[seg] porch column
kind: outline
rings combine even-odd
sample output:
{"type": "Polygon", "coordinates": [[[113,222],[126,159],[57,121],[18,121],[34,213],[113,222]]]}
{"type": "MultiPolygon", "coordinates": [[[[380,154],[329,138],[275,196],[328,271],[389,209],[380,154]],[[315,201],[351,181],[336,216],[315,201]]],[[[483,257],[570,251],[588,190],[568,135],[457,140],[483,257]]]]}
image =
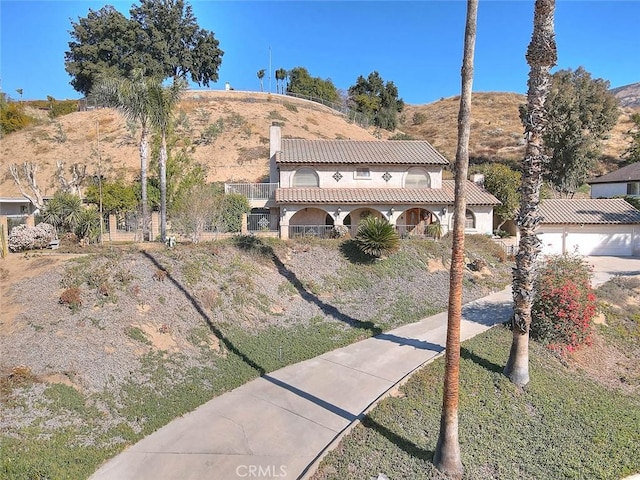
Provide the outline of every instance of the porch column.
{"type": "Polygon", "coordinates": [[[35,215],[31,214],[27,216],[25,220],[25,224],[30,227],[34,227],[35,225],[35,215]]]}
{"type": "Polygon", "coordinates": [[[117,220],[115,215],[113,214],[109,214],[108,221],[108,225],[109,239],[112,240],[116,239],[117,227],[117,220]]]}
{"type": "Polygon", "coordinates": [[[150,241],[155,241],[155,240],[159,235],[159,226],[160,222],[159,213],[158,211],[152,211],[151,216],[150,241]]]}

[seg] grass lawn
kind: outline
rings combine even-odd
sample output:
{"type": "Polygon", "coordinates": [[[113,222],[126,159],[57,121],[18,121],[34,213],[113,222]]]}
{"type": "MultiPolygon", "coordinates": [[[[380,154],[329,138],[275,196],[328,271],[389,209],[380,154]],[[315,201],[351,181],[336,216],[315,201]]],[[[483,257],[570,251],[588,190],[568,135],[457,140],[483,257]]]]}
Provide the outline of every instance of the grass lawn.
{"type": "MultiPolygon", "coordinates": [[[[461,354],[459,429],[461,453],[466,479],[619,479],[640,471],[640,396],[605,387],[584,373],[571,368],[543,347],[532,341],[530,352],[531,382],[523,388],[511,384],[501,372],[510,348],[511,334],[507,328],[499,326],[463,343],[461,354]]],[[[444,365],[444,359],[440,358],[417,373],[401,388],[399,394],[386,399],[367,415],[322,462],[314,479],[369,479],[382,473],[391,479],[442,479],[431,463],[439,431],[444,365]]]]}

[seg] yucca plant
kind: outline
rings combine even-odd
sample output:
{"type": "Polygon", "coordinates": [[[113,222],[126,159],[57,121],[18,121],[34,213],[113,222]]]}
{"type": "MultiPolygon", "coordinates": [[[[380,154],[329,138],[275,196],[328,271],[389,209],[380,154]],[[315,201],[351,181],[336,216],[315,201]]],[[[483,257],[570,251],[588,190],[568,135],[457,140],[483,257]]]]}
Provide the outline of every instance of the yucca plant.
{"type": "Polygon", "coordinates": [[[392,225],[386,219],[369,216],[362,220],[359,225],[355,241],[359,249],[365,254],[375,258],[380,258],[389,254],[398,249],[400,240],[399,236],[392,225]]]}

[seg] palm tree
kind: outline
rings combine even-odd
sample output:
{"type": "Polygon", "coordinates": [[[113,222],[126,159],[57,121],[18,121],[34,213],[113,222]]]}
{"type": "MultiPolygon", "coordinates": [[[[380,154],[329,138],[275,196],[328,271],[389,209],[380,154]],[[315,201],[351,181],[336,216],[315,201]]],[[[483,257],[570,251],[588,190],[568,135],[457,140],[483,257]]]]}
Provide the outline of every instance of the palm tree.
{"type": "Polygon", "coordinates": [[[275,71],[276,82],[277,86],[276,87],[277,93],[284,93],[284,80],[285,80],[287,76],[287,72],[284,68],[280,68],[275,71]],[[278,91],[278,81],[280,81],[280,91],[278,91]]]}
{"type": "Polygon", "coordinates": [[[554,33],[554,20],[555,0],[536,0],[534,10],[534,22],[532,38],[528,48],[526,56],[530,69],[528,85],[527,114],[525,124],[526,150],[523,162],[520,211],[516,218],[521,238],[517,255],[513,278],[513,288],[514,310],[512,320],[513,338],[508,361],[503,373],[515,384],[524,385],[529,382],[529,360],[528,355],[531,314],[534,293],[535,267],[541,243],[535,233],[540,220],[538,209],[542,179],[542,168],[546,158],[543,152],[544,106],[550,86],[550,69],[556,64],[557,54],[554,33]]]}
{"type": "Polygon", "coordinates": [[[260,82],[260,91],[263,92],[263,79],[265,75],[265,69],[262,69],[257,72],[257,76],[260,82]]]}
{"type": "Polygon", "coordinates": [[[135,70],[131,79],[121,78],[103,78],[99,80],[92,93],[99,103],[116,108],[130,121],[141,125],[140,143],[139,143],[141,191],[142,203],[143,231],[143,239],[147,239],[149,230],[149,220],[147,187],[150,127],[150,94],[153,82],[144,76],[143,70],[135,70]]]}
{"type": "Polygon", "coordinates": [[[161,141],[159,156],[160,200],[160,235],[163,242],[166,240],[167,208],[167,160],[168,156],[167,149],[167,136],[171,122],[173,111],[186,87],[186,82],[178,79],[171,85],[165,88],[160,81],[156,79],[150,85],[150,122],[160,135],[161,141]]]}
{"type": "Polygon", "coordinates": [[[433,458],[433,462],[437,469],[446,474],[455,477],[460,477],[463,473],[458,436],[458,407],[459,385],[460,343],[460,327],[462,312],[462,286],[464,274],[464,233],[466,205],[466,195],[465,191],[469,157],[470,114],[473,74],[473,65],[476,34],[478,0],[468,0],[465,34],[460,106],[458,118],[458,141],[455,168],[455,198],[452,255],[450,271],[450,281],[443,399],[439,436],[433,458]]]}

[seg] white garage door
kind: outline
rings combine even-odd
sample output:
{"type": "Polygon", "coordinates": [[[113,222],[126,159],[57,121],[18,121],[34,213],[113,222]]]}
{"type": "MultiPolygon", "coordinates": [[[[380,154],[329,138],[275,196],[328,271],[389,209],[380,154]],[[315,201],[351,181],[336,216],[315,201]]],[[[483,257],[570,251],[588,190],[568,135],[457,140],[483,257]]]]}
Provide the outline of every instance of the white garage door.
{"type": "Polygon", "coordinates": [[[616,256],[629,256],[633,254],[634,248],[634,241],[637,235],[632,225],[586,225],[582,227],[575,225],[569,225],[565,227],[559,226],[543,226],[539,235],[542,242],[542,251],[546,254],[577,253],[581,255],[588,255],[603,256],[607,255],[616,256]]]}

